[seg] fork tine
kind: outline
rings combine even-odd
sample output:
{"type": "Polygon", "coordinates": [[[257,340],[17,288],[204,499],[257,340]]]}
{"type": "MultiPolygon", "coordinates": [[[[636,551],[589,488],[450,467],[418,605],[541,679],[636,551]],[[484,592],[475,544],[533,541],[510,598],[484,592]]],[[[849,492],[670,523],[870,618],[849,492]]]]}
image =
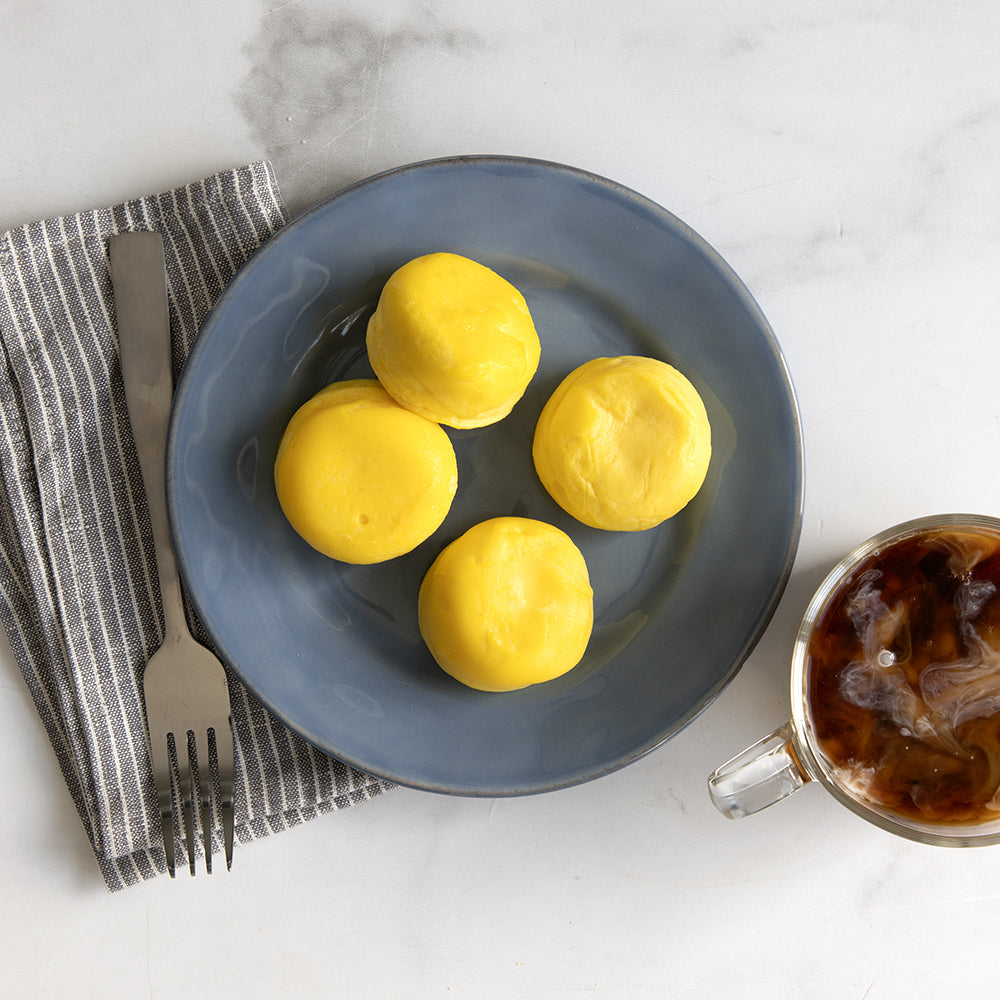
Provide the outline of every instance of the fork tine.
{"type": "Polygon", "coordinates": [[[202,728],[194,732],[197,761],[198,785],[200,800],[200,817],[204,846],[206,870],[208,874],[212,874],[212,832],[213,828],[211,799],[212,795],[212,780],[209,751],[208,731],[202,728]]]}
{"type": "Polygon", "coordinates": [[[195,864],[194,841],[193,790],[193,781],[192,766],[188,738],[178,741],[178,765],[181,807],[187,847],[189,869],[192,876],[196,874],[195,864]],[[185,760],[181,755],[182,749],[185,755],[185,760]]]}
{"type": "Polygon", "coordinates": [[[150,733],[150,752],[153,768],[155,789],[157,794],[164,848],[168,870],[171,878],[175,878],[175,856],[173,830],[173,781],[168,740],[166,733],[150,733]]]}
{"type": "Polygon", "coordinates": [[[219,806],[223,827],[223,837],[227,868],[231,871],[233,852],[234,830],[234,740],[230,718],[220,727],[213,730],[218,766],[220,789],[220,801],[219,806]]]}

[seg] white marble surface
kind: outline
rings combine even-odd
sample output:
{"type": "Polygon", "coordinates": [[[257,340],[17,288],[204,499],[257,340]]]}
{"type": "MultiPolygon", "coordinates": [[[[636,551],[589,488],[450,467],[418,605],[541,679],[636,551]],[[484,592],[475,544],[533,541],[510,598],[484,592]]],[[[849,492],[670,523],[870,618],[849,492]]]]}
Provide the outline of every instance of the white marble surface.
{"type": "Polygon", "coordinates": [[[814,786],[755,818],[728,823],[709,804],[704,779],[714,766],[787,717],[786,666],[794,632],[811,592],[834,560],[868,534],[912,516],[954,509],[1000,514],[1000,405],[997,384],[1000,301],[1000,82],[995,65],[1000,9],[995,3],[730,0],[708,2],[483,0],[169,0],[124,4],[101,0],[13,0],[0,18],[0,229],[169,187],[262,156],[271,158],[293,212],[354,179],[408,161],[463,152],[517,153],[571,163],[627,183],[672,210],[721,250],[760,301],[785,351],[800,399],[807,460],[803,534],[793,575],[769,631],[731,686],[696,722],[660,750],[609,778],[551,795],[491,802],[399,791],[238,851],[232,874],[158,881],[108,896],[10,650],[0,655],[0,885],[0,996],[182,996],[407,998],[722,997],[887,999],[987,993],[995,988],[994,952],[1000,925],[1000,848],[954,851],[916,846],[870,828],[814,786]]]}

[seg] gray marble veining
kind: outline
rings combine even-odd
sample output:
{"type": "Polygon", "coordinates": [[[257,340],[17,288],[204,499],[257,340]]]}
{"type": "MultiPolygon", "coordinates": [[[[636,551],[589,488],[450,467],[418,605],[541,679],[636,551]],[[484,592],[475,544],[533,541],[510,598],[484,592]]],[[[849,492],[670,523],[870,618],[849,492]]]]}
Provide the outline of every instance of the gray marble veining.
{"type": "Polygon", "coordinates": [[[445,24],[431,13],[417,9],[396,23],[380,22],[360,8],[357,12],[289,3],[261,19],[256,35],[245,46],[252,66],[236,93],[236,103],[279,174],[291,213],[295,213],[349,183],[412,158],[408,125],[410,100],[419,88],[410,71],[415,62],[479,52],[487,43],[477,31],[445,24]],[[393,136],[403,139],[396,147],[393,136]]]}

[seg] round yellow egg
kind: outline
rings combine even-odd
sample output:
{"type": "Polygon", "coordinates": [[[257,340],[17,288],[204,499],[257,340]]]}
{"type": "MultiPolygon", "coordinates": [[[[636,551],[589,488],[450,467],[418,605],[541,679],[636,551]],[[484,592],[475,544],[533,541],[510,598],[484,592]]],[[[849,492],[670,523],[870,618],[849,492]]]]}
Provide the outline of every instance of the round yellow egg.
{"type": "Polygon", "coordinates": [[[386,282],[367,330],[367,352],[373,370],[391,396],[403,406],[434,421],[459,429],[489,425],[506,416],[523,394],[538,367],[541,345],[524,297],[513,285],[485,266],[455,253],[432,253],[412,260],[395,271],[386,282]]]}
{"type": "Polygon", "coordinates": [[[559,385],[544,406],[536,425],[532,451],[536,472],[547,491],[564,510],[587,525],[605,530],[633,531],[648,529],[677,514],[698,493],[706,477],[711,457],[711,428],[703,401],[691,382],[671,365],[649,357],[627,356],[595,359],[572,371],[559,385]]]}
{"type": "Polygon", "coordinates": [[[498,517],[479,523],[448,545],[439,555],[426,574],[419,591],[418,612],[420,632],[439,666],[461,683],[480,690],[494,692],[510,691],[556,678],[573,668],[584,655],[593,627],[593,593],[584,556],[568,535],[548,523],[520,517],[498,517]]]}
{"type": "Polygon", "coordinates": [[[449,510],[457,487],[457,464],[454,449],[445,431],[437,424],[398,405],[375,379],[361,379],[332,383],[300,407],[289,421],[279,446],[274,467],[274,479],[278,500],[289,523],[312,547],[332,558],[357,565],[381,562],[413,550],[440,526],[449,510]]]}

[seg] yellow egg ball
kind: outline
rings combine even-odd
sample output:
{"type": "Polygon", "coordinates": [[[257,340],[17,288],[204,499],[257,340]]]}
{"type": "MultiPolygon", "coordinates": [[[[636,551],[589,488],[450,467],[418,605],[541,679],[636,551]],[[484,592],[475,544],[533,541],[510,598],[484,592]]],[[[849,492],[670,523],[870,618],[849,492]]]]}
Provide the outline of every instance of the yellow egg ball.
{"type": "Polygon", "coordinates": [[[274,480],[279,503],[291,526],[315,549],[334,559],[357,564],[379,563],[413,550],[440,526],[449,510],[457,487],[457,460],[450,439],[439,425],[398,405],[375,379],[361,379],[332,383],[300,407],[289,421],[279,446],[274,467],[274,480]]]}
{"type": "Polygon", "coordinates": [[[386,282],[367,330],[368,357],[377,377],[397,402],[429,419],[456,428],[480,427],[495,422],[506,416],[521,397],[537,369],[540,356],[540,342],[523,295],[511,284],[487,267],[454,253],[435,253],[415,258],[395,271],[386,282]]]}
{"type": "Polygon", "coordinates": [[[562,508],[586,525],[607,530],[634,531],[650,528],[677,514],[698,493],[706,477],[711,457],[711,429],[703,400],[688,379],[673,367],[654,358],[625,356],[590,360],[569,374],[548,399],[536,424],[532,450],[535,467],[543,486],[562,508]]]}
{"type": "Polygon", "coordinates": [[[449,545],[438,555],[421,584],[418,601],[419,630],[436,661],[446,672],[465,685],[489,692],[511,691],[556,678],[573,668],[584,655],[593,627],[593,593],[584,556],[567,534],[545,522],[517,517],[499,517],[478,523],[449,545]]]}

